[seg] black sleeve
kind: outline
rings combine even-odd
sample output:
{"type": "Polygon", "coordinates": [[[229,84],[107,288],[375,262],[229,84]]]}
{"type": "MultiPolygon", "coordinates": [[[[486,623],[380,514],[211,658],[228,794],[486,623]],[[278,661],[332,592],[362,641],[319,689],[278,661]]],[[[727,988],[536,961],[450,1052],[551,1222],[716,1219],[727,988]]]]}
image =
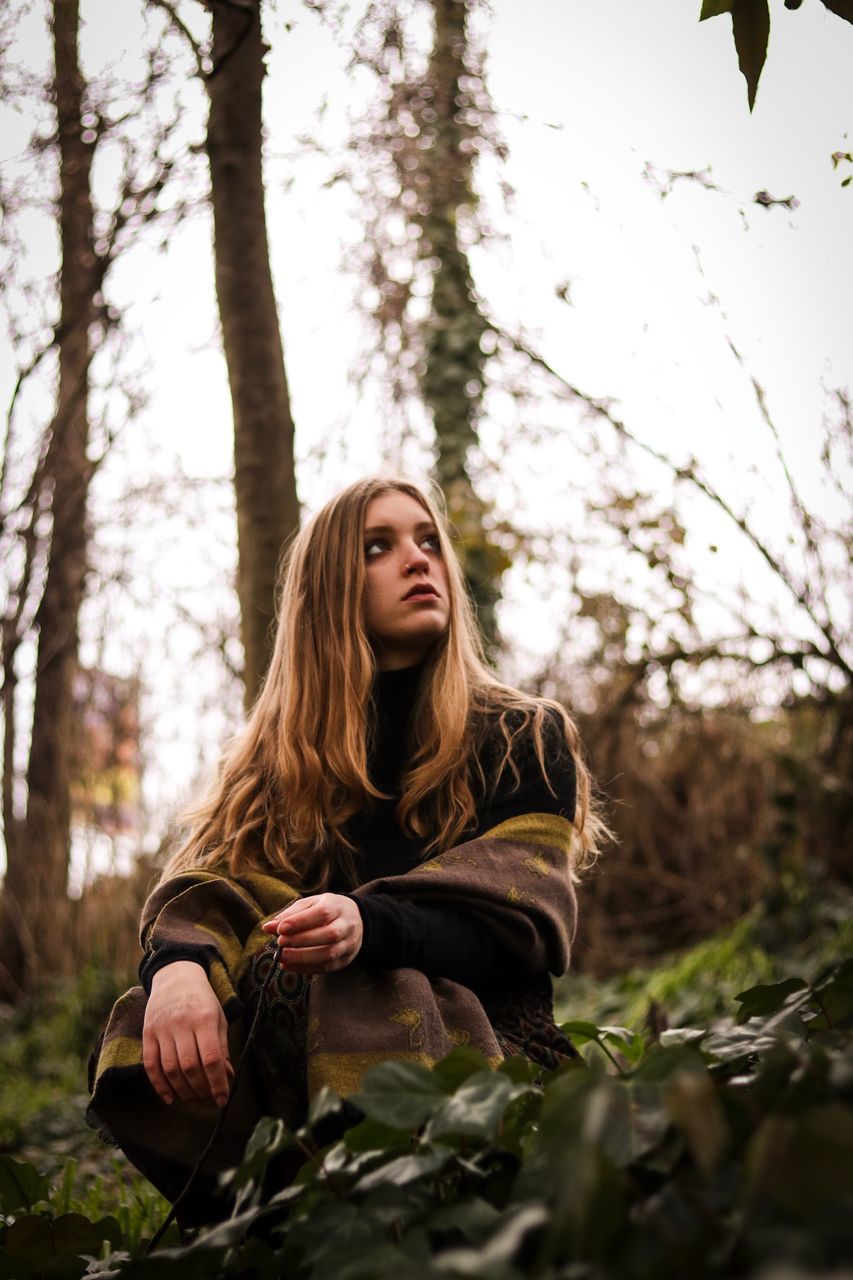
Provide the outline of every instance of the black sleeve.
{"type": "Polygon", "coordinates": [[[478,918],[452,908],[427,906],[377,893],[358,897],[351,895],[359,908],[364,931],[362,945],[358,955],[359,962],[377,968],[414,968],[430,977],[444,977],[462,984],[475,991],[482,991],[508,977],[511,962],[491,931],[478,918]]]}
{"type": "MultiPolygon", "coordinates": [[[[424,906],[386,895],[376,894],[354,898],[361,912],[364,934],[359,961],[374,967],[414,967],[430,977],[443,976],[479,991],[509,978],[512,962],[485,923],[467,913],[448,907],[424,906]]],[[[555,713],[549,713],[543,728],[544,755],[549,781],[545,780],[529,733],[514,745],[512,757],[520,774],[517,781],[509,764],[504,769],[496,787],[488,788],[477,812],[477,829],[470,838],[478,837],[511,817],[531,813],[553,813],[574,820],[576,801],[576,772],[573,758],[565,742],[562,725],[555,713]]],[[[502,736],[492,733],[480,756],[489,783],[504,752],[502,736]]]]}
{"type": "Polygon", "coordinates": [[[163,946],[143,957],[138,970],[140,982],[147,995],[151,995],[151,984],[157,972],[172,962],[180,960],[189,960],[199,964],[204,970],[205,974],[209,976],[211,962],[215,954],[215,949],[184,943],[163,946]]]}

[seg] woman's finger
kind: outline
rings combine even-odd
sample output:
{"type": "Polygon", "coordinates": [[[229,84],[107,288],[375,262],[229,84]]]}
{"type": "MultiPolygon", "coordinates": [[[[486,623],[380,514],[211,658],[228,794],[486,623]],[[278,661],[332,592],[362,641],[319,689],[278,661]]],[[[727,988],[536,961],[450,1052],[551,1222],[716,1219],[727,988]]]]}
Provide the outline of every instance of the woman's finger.
{"type": "Polygon", "coordinates": [[[300,948],[327,947],[346,943],[352,935],[353,931],[342,921],[337,921],[333,924],[296,933],[278,934],[284,948],[300,948]]]}
{"type": "Polygon", "coordinates": [[[343,948],[329,947],[320,947],[304,948],[284,948],[280,962],[281,967],[289,971],[299,973],[317,973],[343,967],[349,962],[350,956],[343,948]]]}
{"type": "Polygon", "coordinates": [[[143,1029],[143,1065],[147,1076],[156,1093],[160,1096],[165,1103],[171,1104],[176,1096],[163,1070],[160,1057],[160,1046],[156,1037],[151,1031],[143,1029]]]}
{"type": "Polygon", "coordinates": [[[184,1076],[180,1066],[178,1047],[172,1035],[161,1038],[160,1053],[162,1068],[170,1088],[178,1099],[184,1102],[193,1101],[195,1097],[194,1092],[184,1076]]]}
{"type": "Polygon", "coordinates": [[[184,1082],[186,1095],[180,1095],[188,1102],[210,1100],[210,1093],[204,1069],[201,1062],[195,1031],[180,1029],[175,1032],[175,1041],[178,1070],[184,1082]]]}
{"type": "Polygon", "coordinates": [[[210,1097],[220,1108],[228,1100],[229,1082],[225,1066],[228,1056],[227,1039],[225,1035],[220,1033],[219,1021],[215,1016],[200,1022],[196,1031],[197,1049],[210,1097]]]}

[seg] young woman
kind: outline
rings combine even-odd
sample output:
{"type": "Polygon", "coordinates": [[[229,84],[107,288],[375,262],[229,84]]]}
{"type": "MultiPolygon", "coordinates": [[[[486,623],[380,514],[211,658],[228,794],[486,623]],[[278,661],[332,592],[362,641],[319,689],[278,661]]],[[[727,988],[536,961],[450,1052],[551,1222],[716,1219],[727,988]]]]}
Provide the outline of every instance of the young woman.
{"type": "Polygon", "coordinates": [[[472,1044],[492,1062],[517,1052],[549,1068],[574,1051],[553,1023],[549,972],[564,972],[574,929],[576,872],[591,860],[602,825],[590,807],[590,786],[573,723],[561,705],[502,685],[486,664],[462,574],[439,507],[421,488],[403,479],[377,477],[361,480],[334,497],[300,532],[289,551],[280,599],[276,643],[268,674],[248,723],[228,748],[209,796],[187,816],[187,835],[143,910],[141,984],[117,1004],[93,1061],[93,1115],[152,1179],[172,1195],[205,1119],[228,1100],[234,1053],[279,943],[281,971],[271,986],[253,1049],[253,1074],[213,1169],[237,1158],[250,1117],[268,1111],[300,1123],[310,1095],[326,1082],[346,1096],[372,1063],[390,1058],[432,1063],[458,1043],[472,1044]]]}

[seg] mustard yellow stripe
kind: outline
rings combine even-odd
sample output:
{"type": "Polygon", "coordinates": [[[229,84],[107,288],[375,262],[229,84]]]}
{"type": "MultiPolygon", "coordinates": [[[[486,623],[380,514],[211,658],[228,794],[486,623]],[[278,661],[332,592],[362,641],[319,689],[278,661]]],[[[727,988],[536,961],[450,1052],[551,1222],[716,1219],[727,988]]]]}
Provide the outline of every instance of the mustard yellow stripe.
{"type": "MultiPolygon", "coordinates": [[[[318,1053],[311,1056],[308,1063],[308,1076],[309,1096],[313,1098],[323,1086],[328,1086],[341,1097],[349,1096],[360,1089],[365,1073],[373,1067],[390,1061],[401,1062],[411,1062],[429,1068],[433,1067],[439,1059],[425,1053],[395,1050],[348,1054],[318,1053]]],[[[495,1069],[504,1059],[500,1055],[487,1058],[488,1065],[495,1069]]]]}
{"type": "Polygon", "coordinates": [[[99,1057],[96,1076],[96,1085],[107,1070],[118,1068],[142,1065],[142,1041],[139,1037],[118,1036],[105,1042],[103,1046],[99,1057]]]}
{"type": "Polygon", "coordinates": [[[499,839],[554,846],[563,849],[567,855],[571,853],[573,826],[566,818],[556,814],[533,813],[516,816],[483,833],[478,839],[499,839]]]}

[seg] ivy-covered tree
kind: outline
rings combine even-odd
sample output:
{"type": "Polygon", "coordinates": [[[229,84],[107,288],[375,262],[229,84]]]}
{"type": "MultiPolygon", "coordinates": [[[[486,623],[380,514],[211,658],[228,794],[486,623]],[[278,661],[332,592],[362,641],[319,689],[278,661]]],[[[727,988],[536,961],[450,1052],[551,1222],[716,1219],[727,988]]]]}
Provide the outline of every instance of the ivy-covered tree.
{"type": "Polygon", "coordinates": [[[494,346],[490,323],[474,280],[468,251],[489,232],[477,192],[477,160],[485,152],[502,158],[504,150],[485,83],[484,54],[471,33],[471,18],[478,0],[416,0],[407,9],[379,0],[370,5],[357,33],[354,63],[371,68],[379,84],[378,98],[355,128],[350,146],[353,158],[336,176],[348,179],[361,198],[365,236],[357,264],[366,286],[363,298],[377,338],[373,368],[386,386],[398,445],[422,407],[433,431],[434,471],[459,537],[461,559],[487,646],[494,652],[499,642],[496,612],[513,532],[495,518],[490,504],[479,492],[475,457],[483,412],[487,359],[494,346]],[[423,51],[413,33],[416,18],[430,20],[431,48],[423,51]]]}

